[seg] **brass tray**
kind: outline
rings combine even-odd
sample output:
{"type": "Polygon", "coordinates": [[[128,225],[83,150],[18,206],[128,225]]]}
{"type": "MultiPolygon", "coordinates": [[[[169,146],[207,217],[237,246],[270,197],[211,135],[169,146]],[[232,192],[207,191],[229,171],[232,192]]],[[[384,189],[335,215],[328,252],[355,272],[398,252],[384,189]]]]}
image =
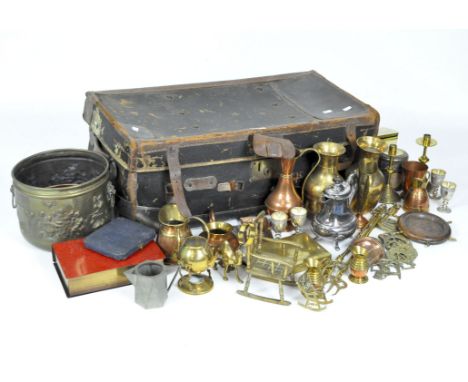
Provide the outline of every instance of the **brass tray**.
{"type": "Polygon", "coordinates": [[[451,235],[451,227],[447,222],[438,216],[427,212],[408,212],[400,216],[398,220],[398,228],[405,236],[411,240],[428,245],[439,244],[448,240],[451,235]]]}

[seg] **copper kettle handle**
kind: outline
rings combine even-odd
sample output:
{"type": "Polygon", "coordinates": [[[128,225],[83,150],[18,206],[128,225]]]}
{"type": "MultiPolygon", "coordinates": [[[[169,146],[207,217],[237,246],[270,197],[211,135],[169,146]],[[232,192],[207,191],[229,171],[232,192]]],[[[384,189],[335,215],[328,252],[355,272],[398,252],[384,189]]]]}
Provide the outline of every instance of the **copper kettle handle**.
{"type": "Polygon", "coordinates": [[[315,164],[309,172],[304,179],[301,192],[301,197],[303,204],[305,199],[304,197],[305,195],[305,187],[309,178],[315,170],[319,164],[321,160],[321,156],[319,152],[314,148],[313,147],[311,148],[307,148],[301,151],[297,158],[299,158],[304,154],[307,152],[311,152],[312,151],[316,153],[317,153],[318,157],[317,163],[315,164]]]}

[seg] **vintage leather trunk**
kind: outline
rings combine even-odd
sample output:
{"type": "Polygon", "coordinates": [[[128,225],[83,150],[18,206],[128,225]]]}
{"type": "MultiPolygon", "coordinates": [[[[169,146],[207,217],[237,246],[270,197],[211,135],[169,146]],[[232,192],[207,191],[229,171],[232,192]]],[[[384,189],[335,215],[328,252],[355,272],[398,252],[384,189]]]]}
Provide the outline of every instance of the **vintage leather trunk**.
{"type": "MultiPolygon", "coordinates": [[[[205,215],[212,207],[220,218],[245,216],[259,211],[276,181],[280,168],[278,159],[267,159],[256,156],[251,146],[251,137],[256,133],[290,139],[299,150],[310,147],[317,142],[328,140],[347,144],[347,152],[341,163],[342,170],[350,165],[354,157],[356,138],[363,135],[377,135],[379,120],[377,111],[342,90],[314,71],[231,81],[126,90],[87,92],[83,117],[90,126],[90,149],[105,152],[116,166],[115,180],[118,197],[118,207],[121,215],[150,224],[156,222],[158,209],[170,200],[175,200],[185,214],[205,215]]],[[[295,180],[298,188],[317,157],[305,155],[296,163],[295,180]]]]}

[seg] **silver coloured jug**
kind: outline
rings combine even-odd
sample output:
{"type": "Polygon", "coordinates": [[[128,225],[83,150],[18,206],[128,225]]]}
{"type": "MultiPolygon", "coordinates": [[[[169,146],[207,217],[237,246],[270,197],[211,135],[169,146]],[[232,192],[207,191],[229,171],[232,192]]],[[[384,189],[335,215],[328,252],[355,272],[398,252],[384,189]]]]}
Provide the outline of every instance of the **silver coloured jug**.
{"type": "Polygon", "coordinates": [[[313,217],[312,224],[314,230],[319,236],[331,237],[335,237],[335,248],[339,251],[339,241],[353,234],[356,229],[356,217],[350,207],[350,203],[355,193],[355,186],[351,186],[348,182],[339,177],[335,177],[332,184],[325,189],[322,198],[322,207],[319,213],[313,217]]]}
{"type": "Polygon", "coordinates": [[[168,295],[167,281],[166,277],[167,273],[164,264],[160,261],[146,261],[124,272],[125,275],[134,286],[135,288],[135,302],[146,309],[163,307],[168,295]]]}

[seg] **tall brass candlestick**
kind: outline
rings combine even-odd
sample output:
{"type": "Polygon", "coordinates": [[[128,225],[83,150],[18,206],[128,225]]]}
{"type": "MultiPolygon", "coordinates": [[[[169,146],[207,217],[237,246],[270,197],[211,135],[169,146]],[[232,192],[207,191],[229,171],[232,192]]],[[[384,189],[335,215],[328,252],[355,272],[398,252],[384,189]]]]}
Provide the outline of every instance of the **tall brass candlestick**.
{"type": "Polygon", "coordinates": [[[433,138],[432,138],[430,134],[424,134],[423,137],[418,138],[416,141],[417,145],[423,146],[423,151],[422,155],[418,159],[421,163],[425,164],[430,161],[427,155],[427,151],[428,147],[432,147],[437,145],[437,141],[433,138]]]}
{"type": "Polygon", "coordinates": [[[392,175],[395,171],[393,165],[394,159],[397,153],[397,144],[391,144],[388,151],[389,161],[388,165],[386,169],[387,175],[387,181],[381,194],[380,199],[380,203],[387,204],[394,204],[398,202],[400,198],[396,192],[391,185],[391,179],[392,175]]]}

